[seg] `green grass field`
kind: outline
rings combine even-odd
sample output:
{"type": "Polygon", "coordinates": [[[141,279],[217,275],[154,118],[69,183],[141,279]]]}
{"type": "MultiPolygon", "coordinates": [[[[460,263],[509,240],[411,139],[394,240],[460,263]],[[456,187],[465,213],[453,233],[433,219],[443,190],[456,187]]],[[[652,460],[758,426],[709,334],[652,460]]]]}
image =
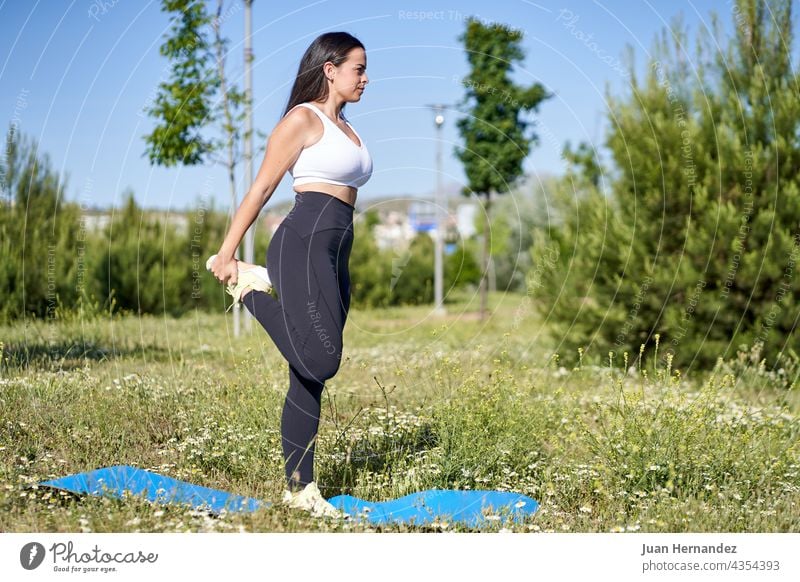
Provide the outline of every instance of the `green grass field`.
{"type": "MultiPolygon", "coordinates": [[[[325,497],[346,493],[373,500],[384,500],[431,488],[516,490],[540,501],[541,509],[530,522],[506,527],[514,531],[638,532],[800,532],[800,458],[797,390],[778,387],[756,366],[734,375],[720,372],[690,378],[675,370],[655,369],[646,356],[637,373],[625,373],[621,355],[609,364],[565,369],[558,361],[527,296],[496,293],[489,298],[493,316],[485,322],[477,320],[478,297],[466,296],[450,304],[447,319],[429,318],[427,306],[374,311],[351,310],[345,333],[345,352],[340,372],[326,384],[314,475],[325,497]]],[[[253,514],[212,517],[182,507],[155,505],[136,499],[77,498],[30,485],[48,479],[117,464],[130,464],[206,486],[273,501],[279,501],[285,480],[278,425],[287,387],[288,367],[257,322],[243,340],[233,338],[230,316],[197,314],[177,320],[163,317],[76,319],[3,328],[0,388],[0,530],[8,532],[361,531],[465,531],[446,521],[424,528],[368,526],[314,518],[276,505],[253,514]]]]}

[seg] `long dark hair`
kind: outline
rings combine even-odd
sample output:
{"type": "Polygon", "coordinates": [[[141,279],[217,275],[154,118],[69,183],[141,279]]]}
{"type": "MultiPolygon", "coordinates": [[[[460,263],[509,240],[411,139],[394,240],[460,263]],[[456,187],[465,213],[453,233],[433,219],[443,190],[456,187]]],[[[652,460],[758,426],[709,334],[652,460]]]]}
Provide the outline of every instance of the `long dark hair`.
{"type": "MultiPolygon", "coordinates": [[[[364,46],[358,39],[346,32],[328,32],[317,37],[306,50],[301,60],[296,78],[293,85],[287,105],[281,117],[282,119],[296,104],[322,99],[326,99],[329,93],[329,87],[322,66],[325,62],[330,61],[337,67],[347,59],[347,55],[350,50],[359,47],[365,50],[364,46]]],[[[344,104],[340,112],[344,113],[344,104]]]]}

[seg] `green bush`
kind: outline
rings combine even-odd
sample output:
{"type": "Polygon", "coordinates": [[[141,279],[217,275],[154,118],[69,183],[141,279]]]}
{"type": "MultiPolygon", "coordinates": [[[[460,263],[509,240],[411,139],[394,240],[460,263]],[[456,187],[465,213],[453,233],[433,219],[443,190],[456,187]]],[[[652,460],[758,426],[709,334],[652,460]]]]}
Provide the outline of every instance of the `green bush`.
{"type": "Polygon", "coordinates": [[[0,163],[0,176],[4,177],[0,205],[0,250],[4,258],[0,266],[0,318],[4,321],[26,317],[53,318],[61,305],[74,303],[80,294],[74,280],[78,268],[79,230],[79,210],[76,205],[64,202],[65,182],[52,170],[48,155],[37,156],[37,146],[33,140],[18,137],[12,129],[7,133],[4,158],[0,163]]]}
{"type": "MultiPolygon", "coordinates": [[[[417,233],[406,248],[396,249],[379,249],[376,243],[371,228],[375,222],[365,224],[358,221],[355,226],[354,244],[350,259],[350,269],[352,292],[352,305],[369,308],[405,305],[418,305],[432,303],[434,298],[434,240],[426,233],[417,233]]],[[[472,244],[457,247],[456,251],[444,257],[444,293],[471,283],[478,283],[479,272],[472,244]]]]}
{"type": "Polygon", "coordinates": [[[793,88],[798,78],[790,65],[790,45],[780,39],[791,32],[790,1],[777,2],[770,16],[750,0],[739,0],[735,38],[713,55],[703,49],[711,44],[701,37],[697,70],[691,70],[683,52],[687,42],[681,26],[674,26],[672,48],[664,38],[657,44],[643,80],[631,65],[631,94],[609,100],[610,128],[606,143],[614,167],[602,174],[608,190],[600,192],[594,164],[575,164],[581,171],[569,171],[561,187],[560,228],[548,230],[533,248],[536,291],[543,300],[534,303],[552,324],[561,350],[573,354],[582,346],[590,359],[603,360],[609,351],[635,353],[657,333],[661,335],[661,357],[674,356],[676,366],[711,368],[719,357],[729,359],[742,346],[761,344],[770,366],[780,353],[794,347],[800,285],[795,269],[800,253],[800,174],[800,152],[794,138],[800,125],[800,104],[793,88]]]}
{"type": "MultiPolygon", "coordinates": [[[[101,313],[165,314],[180,316],[194,309],[223,310],[230,300],[218,282],[205,269],[206,258],[217,251],[227,231],[228,217],[199,201],[187,216],[187,231],[181,233],[159,213],[139,208],[131,190],[126,191],[121,209],[114,211],[110,223],[100,232],[87,231],[79,205],[63,201],[64,184],[51,170],[47,157],[37,158],[35,145],[9,132],[2,170],[4,199],[0,205],[0,244],[6,258],[0,265],[0,318],[4,321],[30,316],[68,320],[89,319],[101,313]]],[[[434,242],[428,234],[419,233],[405,250],[379,250],[372,231],[379,218],[373,213],[355,224],[355,238],[350,263],[353,304],[364,307],[425,304],[433,302],[434,242]]],[[[445,291],[479,280],[479,274],[471,242],[445,258],[445,291]]],[[[256,228],[254,263],[265,264],[270,235],[256,228]]]]}

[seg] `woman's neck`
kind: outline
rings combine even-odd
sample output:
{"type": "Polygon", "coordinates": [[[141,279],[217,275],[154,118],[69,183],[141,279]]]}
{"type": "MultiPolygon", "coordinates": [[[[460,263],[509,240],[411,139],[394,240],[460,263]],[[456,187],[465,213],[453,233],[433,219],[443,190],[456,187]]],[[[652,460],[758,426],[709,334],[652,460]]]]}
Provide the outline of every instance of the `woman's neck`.
{"type": "Polygon", "coordinates": [[[341,113],[345,102],[339,103],[334,102],[332,106],[328,101],[321,102],[315,99],[314,103],[319,106],[326,115],[333,120],[337,120],[341,117],[341,113]],[[333,115],[330,114],[331,107],[333,111],[333,115]]]}

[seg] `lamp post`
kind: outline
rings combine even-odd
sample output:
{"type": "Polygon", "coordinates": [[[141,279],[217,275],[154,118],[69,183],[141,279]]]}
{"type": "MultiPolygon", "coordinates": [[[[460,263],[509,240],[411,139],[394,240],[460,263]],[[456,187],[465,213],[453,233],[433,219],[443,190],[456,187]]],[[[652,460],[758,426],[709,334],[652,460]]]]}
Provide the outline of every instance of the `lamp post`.
{"type": "MultiPolygon", "coordinates": [[[[245,99],[245,124],[244,147],[245,177],[245,192],[249,191],[253,182],[253,164],[252,147],[253,143],[252,102],[252,34],[252,0],[244,0],[245,9],[244,62],[245,73],[244,77],[245,99]]],[[[254,263],[254,227],[257,227],[258,221],[256,216],[256,224],[245,233],[245,262],[254,263]]],[[[247,315],[245,321],[245,328],[249,333],[252,329],[252,316],[248,310],[243,310],[247,315]]],[[[238,329],[236,335],[238,336],[238,329]]]]}
{"type": "Polygon", "coordinates": [[[434,287],[435,291],[434,308],[434,314],[442,316],[446,314],[446,309],[443,304],[443,264],[444,220],[443,215],[446,204],[442,186],[442,139],[441,132],[444,121],[443,112],[446,106],[442,104],[433,104],[428,106],[434,110],[434,121],[437,130],[436,169],[436,223],[434,287]]]}

